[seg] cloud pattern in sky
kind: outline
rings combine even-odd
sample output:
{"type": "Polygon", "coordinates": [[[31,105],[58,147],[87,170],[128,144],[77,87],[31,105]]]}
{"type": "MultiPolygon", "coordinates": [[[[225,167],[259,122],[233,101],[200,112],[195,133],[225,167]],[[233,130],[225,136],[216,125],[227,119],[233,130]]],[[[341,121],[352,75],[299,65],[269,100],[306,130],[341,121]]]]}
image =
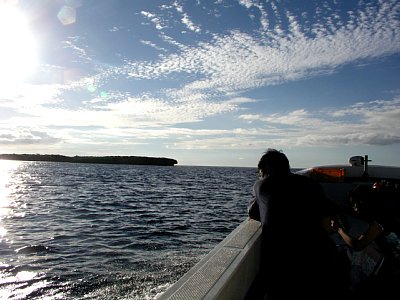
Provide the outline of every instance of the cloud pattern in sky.
{"type": "Polygon", "coordinates": [[[219,1],[75,1],[51,4],[47,1],[19,1],[19,8],[31,22],[31,29],[39,44],[40,65],[26,81],[8,83],[0,92],[0,146],[4,152],[55,153],[70,155],[141,155],[174,157],[186,164],[210,164],[253,165],[259,154],[270,146],[286,150],[301,148],[325,147],[339,149],[345,146],[360,146],[360,150],[372,146],[390,147],[393,153],[400,149],[400,108],[399,77],[400,23],[400,3],[396,1],[219,1]],[[374,68],[382,71],[388,78],[386,86],[375,86],[359,74],[372,72],[374,68]],[[363,88],[357,93],[351,90],[352,85],[340,86],[343,72],[363,88]],[[318,85],[328,80],[338,95],[326,97],[318,85]],[[247,151],[256,157],[242,161],[236,158],[247,151]],[[232,151],[232,160],[220,161],[227,151],[232,151]],[[368,96],[368,91],[373,88],[377,91],[375,97],[368,96]],[[301,83],[308,92],[296,93],[301,83]],[[61,23],[56,15],[66,18],[67,26],[61,23]]]}

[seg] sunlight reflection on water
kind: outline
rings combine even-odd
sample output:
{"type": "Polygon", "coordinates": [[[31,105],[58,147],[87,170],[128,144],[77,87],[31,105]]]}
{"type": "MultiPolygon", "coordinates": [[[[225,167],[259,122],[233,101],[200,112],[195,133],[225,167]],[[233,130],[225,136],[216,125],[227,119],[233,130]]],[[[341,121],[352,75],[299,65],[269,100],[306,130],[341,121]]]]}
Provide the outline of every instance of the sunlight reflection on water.
{"type": "Polygon", "coordinates": [[[6,235],[7,231],[2,225],[2,220],[10,214],[12,210],[11,207],[11,201],[9,197],[11,193],[10,182],[14,171],[20,166],[21,162],[15,161],[0,160],[0,238],[2,238],[6,235]]]}
{"type": "Polygon", "coordinates": [[[177,168],[153,166],[109,165],[4,161],[0,161],[0,210],[0,258],[0,299],[20,300],[25,299],[126,299],[139,300],[152,299],[178,279],[244,218],[246,210],[246,201],[253,179],[254,169],[238,168],[181,167],[177,168]]]}

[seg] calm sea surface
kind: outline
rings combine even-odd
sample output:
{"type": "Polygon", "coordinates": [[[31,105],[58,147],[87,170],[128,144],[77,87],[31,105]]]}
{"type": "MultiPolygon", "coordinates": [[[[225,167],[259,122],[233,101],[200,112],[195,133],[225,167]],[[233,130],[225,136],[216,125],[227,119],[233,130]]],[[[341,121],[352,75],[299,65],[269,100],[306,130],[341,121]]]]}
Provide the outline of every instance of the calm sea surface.
{"type": "Polygon", "coordinates": [[[256,168],[208,167],[176,166],[172,167],[86,164],[5,161],[0,160],[0,299],[154,299],[176,281],[246,218],[247,201],[251,196],[251,189],[256,176],[256,168]]]}

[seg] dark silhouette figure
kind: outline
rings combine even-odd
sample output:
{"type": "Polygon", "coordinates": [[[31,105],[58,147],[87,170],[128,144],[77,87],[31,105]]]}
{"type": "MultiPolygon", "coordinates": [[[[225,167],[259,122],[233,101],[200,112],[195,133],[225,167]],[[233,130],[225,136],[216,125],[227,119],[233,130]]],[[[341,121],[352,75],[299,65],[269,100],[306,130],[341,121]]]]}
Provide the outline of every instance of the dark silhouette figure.
{"type": "Polygon", "coordinates": [[[330,237],[323,225],[333,213],[331,210],[332,206],[325,196],[321,186],[311,178],[291,173],[288,159],[283,153],[274,149],[268,149],[258,162],[258,168],[260,179],[256,181],[253,187],[253,195],[248,208],[249,217],[260,221],[262,225],[262,262],[258,277],[254,284],[259,286],[253,290],[261,291],[261,295],[248,295],[248,299],[291,299],[294,295],[298,298],[311,299],[336,299],[343,296],[346,291],[335,243],[330,237]]]}
{"type": "Polygon", "coordinates": [[[349,234],[348,230],[332,219],[332,229],[336,231],[349,248],[350,258],[352,261],[352,267],[350,271],[349,284],[353,291],[354,296],[360,299],[374,299],[379,298],[385,293],[389,294],[397,292],[397,288],[400,283],[399,239],[400,233],[400,194],[397,188],[386,183],[377,183],[373,185],[365,184],[356,186],[349,194],[349,199],[353,212],[353,216],[365,221],[368,225],[364,232],[358,236],[353,236],[349,234]]]}

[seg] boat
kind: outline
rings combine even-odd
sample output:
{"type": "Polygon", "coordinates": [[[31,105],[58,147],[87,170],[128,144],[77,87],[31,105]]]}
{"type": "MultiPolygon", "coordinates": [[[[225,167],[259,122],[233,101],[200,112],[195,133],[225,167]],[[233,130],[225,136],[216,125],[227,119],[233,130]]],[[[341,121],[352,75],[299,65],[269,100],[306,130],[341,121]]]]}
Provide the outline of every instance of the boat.
{"type": "MultiPolygon", "coordinates": [[[[238,300],[247,300],[252,284],[258,274],[261,252],[261,224],[257,221],[247,218],[202,259],[167,290],[156,299],[159,300],[238,300]]],[[[350,190],[361,184],[372,184],[376,182],[383,182],[398,186],[400,182],[400,167],[375,165],[370,165],[368,155],[351,157],[348,164],[324,165],[298,170],[296,173],[311,177],[318,181],[323,188],[327,197],[336,203],[344,206],[348,205],[347,197],[350,190]]],[[[361,233],[365,228],[366,224],[355,218],[348,216],[349,223],[353,234],[361,233]]],[[[332,237],[341,247],[339,240],[332,237]]]]}

